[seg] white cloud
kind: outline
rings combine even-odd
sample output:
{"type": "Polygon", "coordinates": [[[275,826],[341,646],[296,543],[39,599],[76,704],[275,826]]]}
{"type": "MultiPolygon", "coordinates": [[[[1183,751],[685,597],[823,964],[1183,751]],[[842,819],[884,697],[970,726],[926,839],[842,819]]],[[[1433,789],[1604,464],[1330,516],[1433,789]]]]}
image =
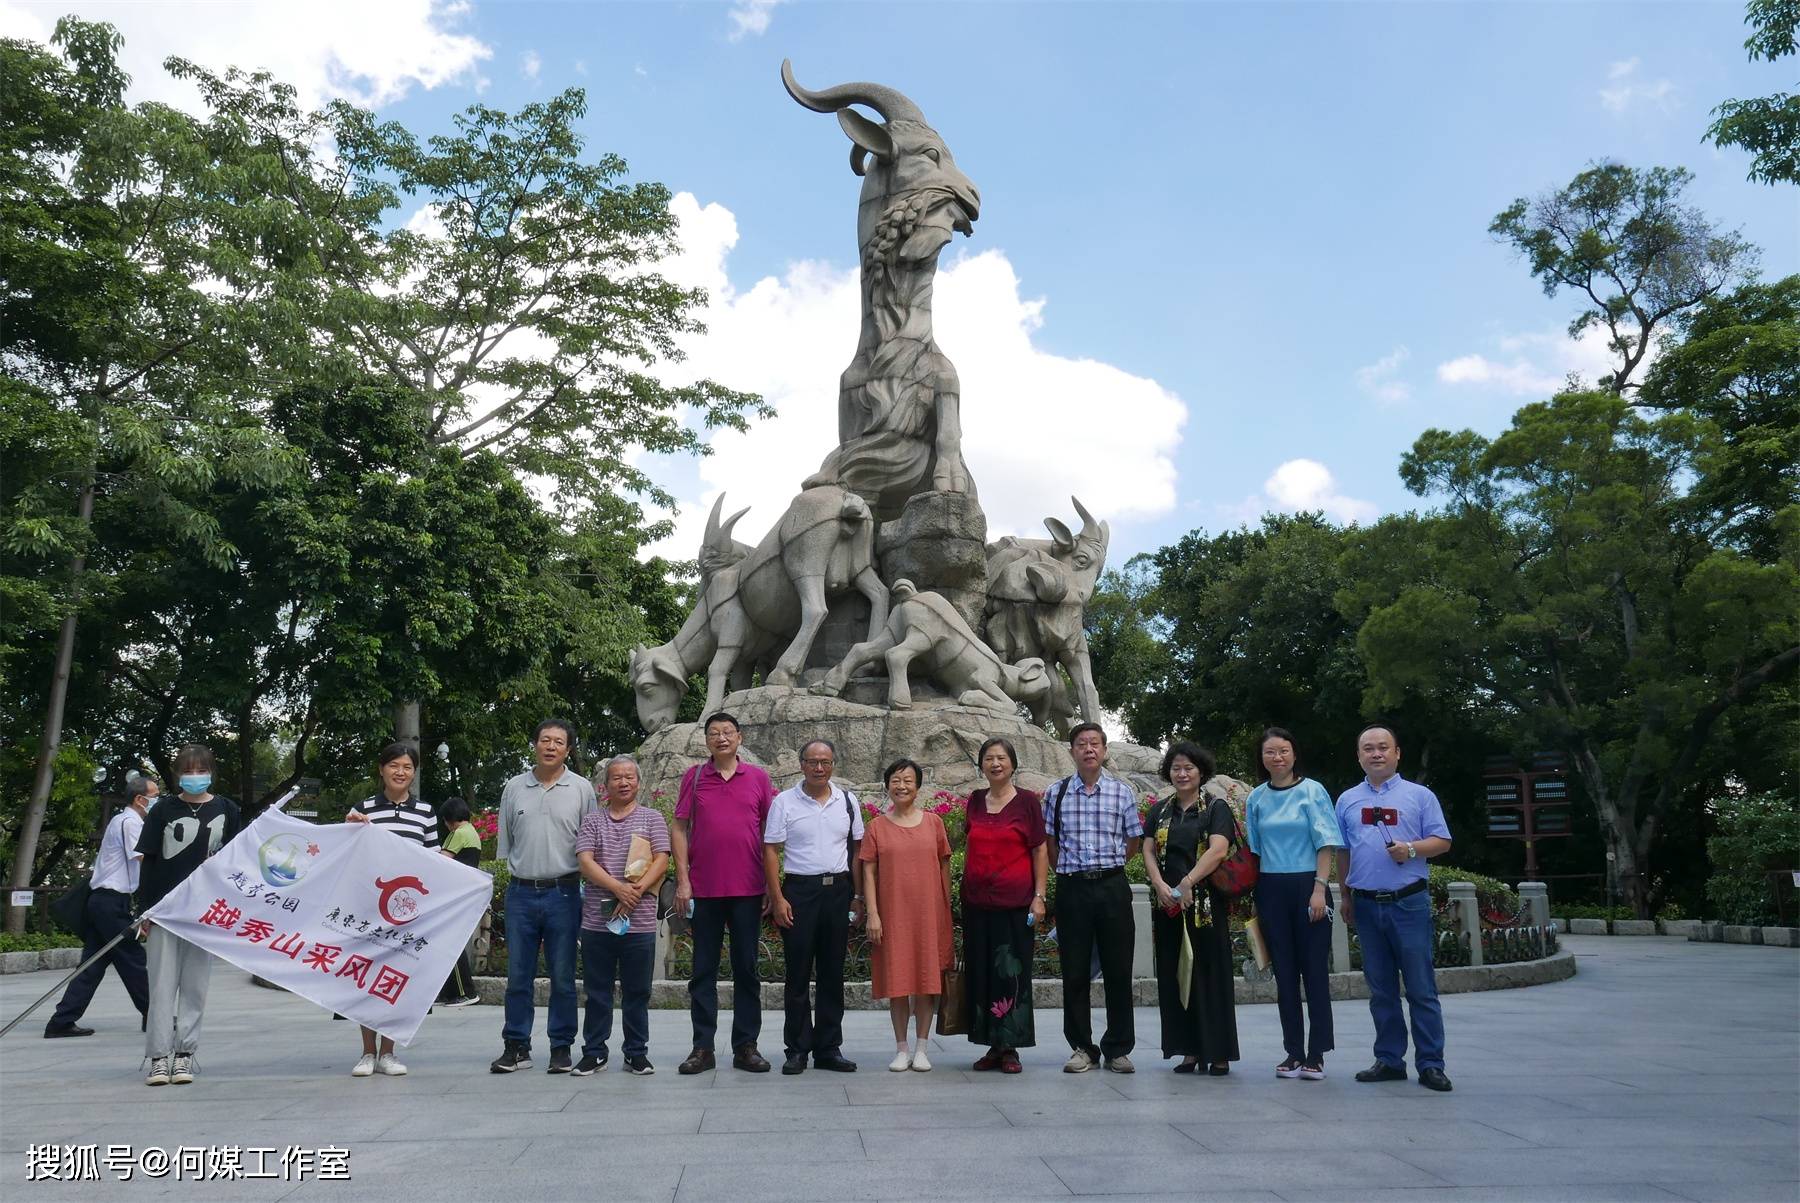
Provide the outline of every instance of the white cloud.
{"type": "Polygon", "coordinates": [[[1623,114],[1636,107],[1650,105],[1665,113],[1676,107],[1675,86],[1669,78],[1645,79],[1639,76],[1640,60],[1636,57],[1613,63],[1609,66],[1606,85],[1599,89],[1598,94],[1604,107],[1615,114],[1623,114]]]}
{"type": "Polygon", "coordinates": [[[773,8],[783,0],[740,0],[727,12],[733,27],[727,37],[735,43],[747,36],[759,36],[766,32],[771,22],[773,8]]]}
{"type": "Polygon", "coordinates": [[[1327,516],[1342,522],[1364,522],[1379,515],[1379,508],[1372,502],[1347,496],[1339,492],[1333,474],[1322,462],[1306,458],[1298,458],[1281,463],[1266,480],[1263,487],[1270,508],[1284,512],[1323,511],[1327,516]]]}
{"type": "MultiPolygon", "coordinates": [[[[1576,340],[1559,330],[1500,336],[1493,340],[1497,356],[1471,353],[1438,364],[1436,378],[1444,384],[1483,386],[1513,395],[1546,398],[1565,388],[1571,374],[1590,385],[1618,368],[1618,356],[1607,347],[1608,336],[1602,327],[1590,327],[1576,340]]],[[[1634,378],[1639,379],[1655,354],[1654,348],[1634,378]]]]}
{"type": "MultiPolygon", "coordinates": [[[[1173,510],[1176,498],[1175,452],[1188,414],[1185,403],[1156,382],[1097,360],[1052,355],[1032,343],[1048,302],[1022,297],[1015,270],[1002,252],[992,250],[948,261],[935,286],[935,336],[961,378],[964,450],[993,539],[1004,534],[1041,533],[1046,515],[1076,521],[1067,499],[1072,491],[1100,518],[1151,517],[1173,510]]],[[[752,543],[776,522],[804,480],[836,444],[838,379],[854,353],[861,318],[857,270],[808,260],[738,291],[728,282],[727,259],[740,234],[732,212],[682,192],[672,202],[681,223],[681,253],[661,266],[671,280],[710,291],[709,334],[689,343],[690,358],[668,377],[681,382],[702,377],[761,394],[779,410],[779,417],[710,438],[716,453],[698,462],[700,496],[682,496],[676,534],[655,549],[659,554],[690,559],[697,552],[707,510],[722,489],[732,510],[752,505],[736,535],[752,543]]]]}
{"type": "Polygon", "coordinates": [[[68,12],[115,25],[125,39],[120,64],[133,78],[132,101],[159,100],[187,108],[198,108],[197,91],[169,77],[160,64],[173,54],[218,71],[230,66],[270,71],[276,79],[294,86],[305,105],[340,96],[371,107],[396,101],[415,87],[430,89],[472,78],[476,63],[491,56],[491,49],[472,36],[454,31],[470,6],[441,0],[313,0],[309,3],[182,3],[171,0],[138,0],[130,5],[91,0],[0,0],[0,34],[47,39],[58,17],[68,12]]]}
{"type": "Polygon", "coordinates": [[[539,78],[542,65],[541,56],[534,50],[527,50],[520,57],[520,69],[523,76],[528,80],[535,81],[539,78]]]}
{"type": "Polygon", "coordinates": [[[1400,368],[1411,356],[1407,347],[1401,345],[1375,362],[1357,369],[1356,378],[1359,389],[1383,404],[1396,404],[1408,400],[1412,394],[1411,386],[1404,381],[1395,378],[1400,368]]]}

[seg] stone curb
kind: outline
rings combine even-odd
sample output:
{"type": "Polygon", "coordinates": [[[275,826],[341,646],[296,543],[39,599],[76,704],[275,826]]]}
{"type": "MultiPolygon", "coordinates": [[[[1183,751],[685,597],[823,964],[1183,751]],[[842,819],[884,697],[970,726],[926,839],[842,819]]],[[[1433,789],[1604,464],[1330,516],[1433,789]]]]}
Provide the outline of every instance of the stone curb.
{"type": "Polygon", "coordinates": [[[1734,925],[1715,920],[1608,920],[1578,918],[1569,920],[1553,919],[1553,923],[1572,935],[1611,936],[1644,936],[1657,935],[1686,937],[1689,941],[1800,948],[1800,927],[1734,925]]]}
{"type": "Polygon", "coordinates": [[[80,965],[82,948],[76,947],[62,947],[45,950],[34,950],[0,953],[0,975],[33,972],[43,970],[68,971],[80,965]]]}
{"type": "MultiPolygon", "coordinates": [[[[1440,995],[1525,987],[1566,980],[1577,973],[1574,954],[1566,949],[1533,961],[1475,967],[1469,966],[1439,969],[1436,974],[1440,995]]],[[[659,980],[653,983],[651,1007],[661,1009],[682,1009],[688,1006],[688,987],[686,982],[659,980]]],[[[1341,1001],[1368,998],[1368,990],[1361,972],[1330,974],[1331,998],[1341,1001]]],[[[1277,996],[1273,979],[1251,982],[1239,977],[1234,984],[1237,1003],[1273,1003],[1277,996]]],[[[846,1007],[853,1010],[884,1010],[887,1003],[872,999],[870,982],[846,983],[846,1007]]],[[[1034,982],[1034,1006],[1040,1009],[1061,1009],[1062,987],[1059,981],[1039,979],[1034,982]]],[[[477,977],[476,987],[483,1004],[500,1005],[504,1000],[506,981],[498,977],[477,977]]],[[[1155,979],[1140,978],[1133,981],[1133,1005],[1152,1006],[1158,1004],[1155,979]]],[[[779,1012],[783,1006],[783,988],[780,982],[764,982],[761,989],[763,1010],[779,1012]]],[[[534,993],[535,1006],[549,1003],[549,981],[539,978],[534,993]]],[[[719,987],[720,1007],[728,1011],[732,1002],[732,983],[724,980],[719,987]]],[[[1092,997],[1097,1004],[1100,994],[1097,985],[1092,997]]]]}

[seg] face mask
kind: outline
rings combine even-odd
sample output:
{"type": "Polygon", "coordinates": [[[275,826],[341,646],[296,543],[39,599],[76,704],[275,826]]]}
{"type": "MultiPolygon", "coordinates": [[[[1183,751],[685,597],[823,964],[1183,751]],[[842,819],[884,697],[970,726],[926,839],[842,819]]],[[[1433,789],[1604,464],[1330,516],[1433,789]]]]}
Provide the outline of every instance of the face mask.
{"type": "Polygon", "coordinates": [[[178,779],[182,792],[191,796],[195,796],[206,793],[212,781],[211,774],[185,774],[178,779]]]}

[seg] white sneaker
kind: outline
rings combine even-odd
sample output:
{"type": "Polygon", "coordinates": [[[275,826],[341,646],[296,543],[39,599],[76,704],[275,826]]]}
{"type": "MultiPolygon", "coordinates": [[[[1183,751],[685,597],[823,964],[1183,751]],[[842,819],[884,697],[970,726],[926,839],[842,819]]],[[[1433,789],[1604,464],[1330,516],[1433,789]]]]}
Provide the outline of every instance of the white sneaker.
{"type": "Polygon", "coordinates": [[[897,1052],[894,1058],[890,1063],[888,1067],[890,1071],[899,1072],[904,1072],[912,1067],[912,1055],[902,1050],[897,1052]]]}
{"type": "Polygon", "coordinates": [[[363,1053],[351,1071],[352,1077],[365,1077],[374,1075],[376,1067],[376,1055],[372,1053],[363,1053]]]}
{"type": "Polygon", "coordinates": [[[1105,1067],[1108,1071],[1123,1074],[1131,1074],[1135,1072],[1134,1066],[1127,1055],[1121,1055],[1105,1058],[1105,1067]]]}
{"type": "Polygon", "coordinates": [[[910,1068],[914,1071],[923,1072],[930,1072],[932,1066],[923,1047],[912,1055],[910,1068]]]}
{"type": "Polygon", "coordinates": [[[146,1077],[146,1084],[150,1086],[165,1086],[170,1084],[171,1058],[166,1056],[151,1059],[149,1072],[146,1077]]]}
{"type": "Polygon", "coordinates": [[[381,1054],[376,1063],[376,1071],[385,1076],[405,1076],[408,1071],[406,1066],[398,1061],[395,1055],[391,1053],[381,1054]]]}
{"type": "Polygon", "coordinates": [[[169,1081],[173,1084],[189,1084],[194,1080],[195,1072],[194,1057],[190,1054],[177,1054],[173,1058],[169,1081]]]}
{"type": "Polygon", "coordinates": [[[1094,1062],[1085,1049],[1077,1049],[1070,1055],[1063,1068],[1064,1073],[1085,1073],[1091,1071],[1094,1067],[1094,1062]]]}

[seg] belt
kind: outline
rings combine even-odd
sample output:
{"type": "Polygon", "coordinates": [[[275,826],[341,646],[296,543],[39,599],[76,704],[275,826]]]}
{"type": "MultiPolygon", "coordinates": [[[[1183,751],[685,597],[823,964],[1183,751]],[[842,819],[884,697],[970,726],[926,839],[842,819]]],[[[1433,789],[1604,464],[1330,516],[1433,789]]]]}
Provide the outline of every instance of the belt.
{"type": "Polygon", "coordinates": [[[838,871],[830,874],[786,874],[784,880],[792,882],[814,883],[824,886],[830,886],[840,881],[849,881],[849,871],[838,871]]]}
{"type": "Polygon", "coordinates": [[[568,884],[577,884],[580,879],[579,873],[572,872],[556,878],[548,879],[533,879],[513,876],[510,880],[510,884],[537,889],[549,889],[568,884]]]}
{"type": "Polygon", "coordinates": [[[132,897],[132,892],[108,887],[91,887],[91,893],[105,893],[114,894],[128,898],[132,897]]]}
{"type": "Polygon", "coordinates": [[[1388,903],[1415,894],[1427,888],[1427,880],[1420,879],[1398,890],[1386,891],[1367,890],[1358,888],[1351,891],[1356,897],[1370,901],[1388,903]]]}
{"type": "Polygon", "coordinates": [[[1124,870],[1122,866],[1096,870],[1084,870],[1069,872],[1059,872],[1057,876],[1091,881],[1106,879],[1123,874],[1124,870]]]}

